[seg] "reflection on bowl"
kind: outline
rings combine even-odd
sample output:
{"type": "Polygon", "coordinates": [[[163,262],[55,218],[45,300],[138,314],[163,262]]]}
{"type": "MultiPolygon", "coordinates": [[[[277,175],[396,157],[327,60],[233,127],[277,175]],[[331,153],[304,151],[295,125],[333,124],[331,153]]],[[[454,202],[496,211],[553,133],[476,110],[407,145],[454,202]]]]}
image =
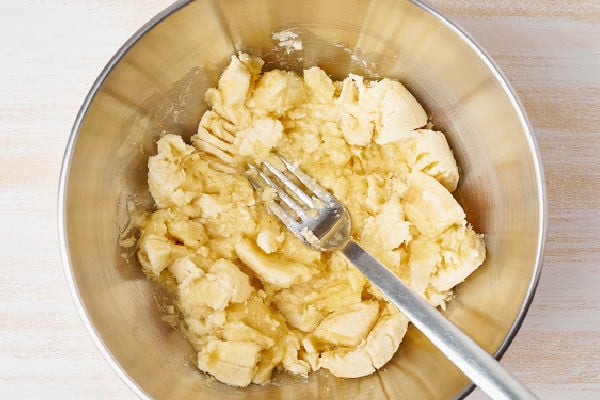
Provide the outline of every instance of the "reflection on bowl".
{"type": "Polygon", "coordinates": [[[142,275],[134,256],[127,265],[117,239],[127,219],[126,202],[135,193],[137,202],[151,204],[146,181],[148,156],[154,153],[156,138],[165,131],[191,136],[205,108],[203,92],[215,82],[231,55],[243,50],[266,59],[266,68],[301,69],[317,64],[337,80],[351,72],[373,77],[389,77],[401,80],[425,107],[436,126],[445,131],[461,168],[461,182],[455,194],[477,231],[485,233],[489,256],[484,266],[459,287],[445,314],[485,349],[500,356],[515,334],[532,299],[539,273],[545,228],[545,193],[536,145],[519,104],[502,76],[476,45],[440,15],[418,2],[391,0],[321,2],[314,0],[287,2],[264,0],[250,2],[202,0],[176,3],[136,33],[111,60],[91,90],[77,118],[65,155],[61,178],[59,219],[63,256],[79,309],[93,338],[119,375],[143,398],[169,399],[274,398],[413,398],[450,399],[468,392],[467,379],[416,330],[410,329],[394,359],[375,375],[345,381],[320,370],[306,381],[280,375],[274,384],[239,389],[223,385],[200,373],[189,361],[194,355],[185,340],[161,320],[160,295],[155,286],[142,275]],[[302,48],[290,50],[271,37],[274,31],[293,30],[302,42],[302,48]]]}

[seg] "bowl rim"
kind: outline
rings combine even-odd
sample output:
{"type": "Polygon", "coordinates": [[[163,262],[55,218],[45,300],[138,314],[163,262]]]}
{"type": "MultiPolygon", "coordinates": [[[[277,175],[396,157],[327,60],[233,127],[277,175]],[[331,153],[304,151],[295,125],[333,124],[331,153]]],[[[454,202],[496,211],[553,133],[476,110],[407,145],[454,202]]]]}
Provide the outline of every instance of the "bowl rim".
{"type": "MultiPolygon", "coordinates": [[[[66,200],[69,176],[73,153],[83,121],[92,102],[108,76],[125,55],[144,35],[169,16],[192,2],[194,0],[178,0],[157,14],[139,28],[117,51],[109,60],[93,83],[78,111],[65,148],[61,168],[58,188],[57,211],[59,245],[63,267],[69,288],[79,316],[97,348],[114,371],[128,387],[140,398],[146,400],[153,399],[125,370],[112,354],[92,323],[75,281],[66,231],[66,200]]],[[[533,273],[520,310],[507,334],[493,356],[500,360],[518,333],[535,295],[541,273],[547,228],[547,195],[539,147],[523,106],[516,93],[500,69],[485,50],[465,31],[447,17],[422,0],[405,0],[427,12],[452,31],[468,46],[489,69],[506,94],[515,111],[524,130],[529,150],[532,155],[536,183],[539,189],[537,201],[538,205],[538,235],[536,239],[537,249],[533,273]]],[[[471,382],[456,396],[455,400],[463,399],[475,389],[475,385],[471,382]]]]}

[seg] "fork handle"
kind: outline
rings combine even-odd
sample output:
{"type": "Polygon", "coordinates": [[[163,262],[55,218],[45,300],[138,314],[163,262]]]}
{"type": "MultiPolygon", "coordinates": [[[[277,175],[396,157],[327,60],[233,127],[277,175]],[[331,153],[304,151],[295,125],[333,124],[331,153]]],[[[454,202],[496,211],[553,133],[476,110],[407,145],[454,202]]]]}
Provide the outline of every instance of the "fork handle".
{"type": "Polygon", "coordinates": [[[538,399],[525,386],[508,372],[504,367],[451,322],[420,296],[414,292],[392,272],[380,263],[356,242],[351,239],[341,251],[366,277],[369,281],[379,288],[386,297],[397,306],[400,311],[439,349],[476,385],[493,399],[519,400],[538,399]]]}

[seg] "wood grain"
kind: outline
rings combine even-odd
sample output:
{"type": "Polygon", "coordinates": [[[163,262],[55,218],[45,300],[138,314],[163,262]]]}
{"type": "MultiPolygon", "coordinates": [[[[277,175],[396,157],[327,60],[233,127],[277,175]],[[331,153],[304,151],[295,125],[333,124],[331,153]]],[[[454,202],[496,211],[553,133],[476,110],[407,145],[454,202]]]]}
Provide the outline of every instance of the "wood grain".
{"type": "MultiPolygon", "coordinates": [[[[95,348],[76,313],[67,288],[58,251],[56,220],[56,195],[61,158],[74,117],[89,87],[108,59],[135,30],[171,2],[164,0],[127,1],[100,0],[47,2],[31,0],[5,4],[0,19],[0,33],[4,39],[0,47],[0,124],[3,142],[0,148],[0,251],[4,259],[0,289],[3,296],[0,318],[0,394],[1,398],[134,399],[134,394],[120,381],[95,348]]],[[[522,100],[534,128],[544,164],[548,192],[549,226],[543,272],[537,294],[522,328],[502,362],[544,399],[600,399],[600,192],[600,2],[593,0],[574,2],[542,0],[530,1],[453,1],[431,0],[431,4],[469,32],[490,54],[509,79],[522,100]]],[[[482,399],[486,396],[477,391],[468,399],[482,399]]]]}
{"type": "MultiPolygon", "coordinates": [[[[543,271],[535,299],[521,330],[503,358],[503,363],[525,382],[543,399],[600,399],[600,257],[600,3],[596,1],[571,2],[549,1],[504,1],[494,2],[462,1],[454,2],[432,1],[432,5],[455,21],[482,45],[504,72],[522,100],[537,138],[545,171],[549,207],[548,232],[543,271]]],[[[477,391],[470,398],[483,399],[484,395],[477,391]]]]}

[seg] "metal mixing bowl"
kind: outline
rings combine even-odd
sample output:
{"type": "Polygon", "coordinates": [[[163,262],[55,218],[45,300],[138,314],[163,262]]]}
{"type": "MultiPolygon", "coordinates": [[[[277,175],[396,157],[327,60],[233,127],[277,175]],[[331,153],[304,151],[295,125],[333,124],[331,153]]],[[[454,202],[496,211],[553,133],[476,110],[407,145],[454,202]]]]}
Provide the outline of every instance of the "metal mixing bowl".
{"type": "Polygon", "coordinates": [[[500,357],[516,333],[532,299],[539,274],[544,237],[546,208],[541,168],[535,141],[518,100],[496,67],[468,37],[446,19],[422,3],[398,0],[311,0],[285,1],[202,0],[176,3],[139,30],[111,60],[93,86],[78,115],[65,154],[60,183],[59,224],[62,251],[67,273],[81,316],[100,350],[126,383],[142,398],[171,399],[379,398],[446,399],[463,396],[470,390],[467,379],[417,331],[411,328],[394,359],[375,375],[343,381],[321,370],[306,381],[281,377],[278,385],[253,386],[243,389],[228,387],[205,376],[192,366],[193,352],[182,337],[161,320],[160,293],[143,275],[134,257],[125,260],[117,239],[127,220],[126,201],[135,194],[138,203],[150,202],[146,181],[148,156],[155,152],[155,139],[165,131],[191,136],[205,107],[202,93],[215,82],[230,56],[241,50],[266,58],[266,68],[279,67],[298,70],[317,64],[338,80],[350,72],[401,79],[423,104],[437,127],[444,129],[455,152],[462,176],[456,195],[477,231],[485,233],[489,259],[457,291],[445,314],[484,348],[500,357]],[[297,32],[304,48],[288,55],[270,35],[284,28],[297,32]]]}

